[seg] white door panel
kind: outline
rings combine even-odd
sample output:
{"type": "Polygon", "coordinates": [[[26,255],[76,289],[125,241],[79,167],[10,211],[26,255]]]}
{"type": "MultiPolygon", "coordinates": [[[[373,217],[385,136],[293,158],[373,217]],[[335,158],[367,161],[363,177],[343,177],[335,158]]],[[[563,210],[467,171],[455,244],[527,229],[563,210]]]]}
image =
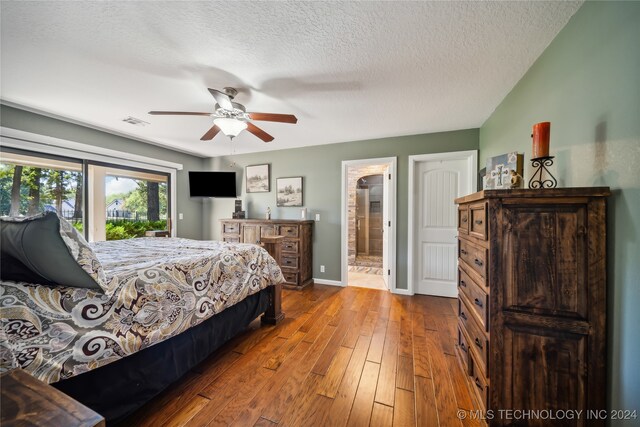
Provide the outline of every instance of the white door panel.
{"type": "Polygon", "coordinates": [[[417,186],[416,244],[414,248],[417,262],[414,266],[413,278],[416,285],[415,293],[444,296],[457,296],[456,282],[457,274],[457,207],[454,203],[455,198],[471,192],[469,185],[469,164],[468,160],[429,160],[417,163],[415,179],[417,186]]]}

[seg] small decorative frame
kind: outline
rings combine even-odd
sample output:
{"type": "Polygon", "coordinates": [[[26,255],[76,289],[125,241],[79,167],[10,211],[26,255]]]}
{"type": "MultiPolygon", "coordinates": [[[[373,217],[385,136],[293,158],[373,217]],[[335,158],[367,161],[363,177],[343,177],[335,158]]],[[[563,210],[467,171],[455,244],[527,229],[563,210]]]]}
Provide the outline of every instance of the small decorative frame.
{"type": "Polygon", "coordinates": [[[262,164],[258,165],[246,166],[246,193],[253,193],[270,192],[270,164],[262,164]]]}
{"type": "Polygon", "coordinates": [[[294,177],[276,178],[276,197],[277,201],[276,205],[279,207],[299,207],[303,206],[303,179],[300,175],[299,177],[294,177]]]}

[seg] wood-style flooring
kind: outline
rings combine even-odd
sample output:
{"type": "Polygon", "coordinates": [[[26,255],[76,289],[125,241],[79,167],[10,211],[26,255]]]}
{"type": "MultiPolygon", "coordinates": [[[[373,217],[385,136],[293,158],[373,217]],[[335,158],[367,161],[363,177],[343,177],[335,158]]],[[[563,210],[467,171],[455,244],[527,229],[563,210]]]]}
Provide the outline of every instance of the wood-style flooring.
{"type": "MultiPolygon", "coordinates": [[[[283,303],[286,319],[278,326],[261,326],[257,320],[250,327],[126,420],[123,425],[150,426],[344,426],[461,426],[463,422],[457,416],[457,410],[474,410],[476,398],[469,394],[461,366],[455,356],[456,302],[451,299],[421,296],[407,297],[371,289],[315,285],[302,291],[284,291],[283,303]]],[[[464,425],[473,425],[474,420],[464,419],[464,425]]]]}

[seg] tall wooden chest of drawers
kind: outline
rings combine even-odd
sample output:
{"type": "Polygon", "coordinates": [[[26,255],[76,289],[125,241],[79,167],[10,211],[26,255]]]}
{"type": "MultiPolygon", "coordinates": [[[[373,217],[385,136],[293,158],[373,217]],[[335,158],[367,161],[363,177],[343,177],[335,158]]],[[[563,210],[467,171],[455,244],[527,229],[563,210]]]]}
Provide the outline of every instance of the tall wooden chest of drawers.
{"type": "Polygon", "coordinates": [[[468,384],[478,398],[482,409],[491,410],[489,425],[546,425],[550,419],[517,419],[506,410],[584,410],[581,418],[560,420],[557,425],[579,426],[588,425],[604,425],[604,421],[586,420],[586,410],[606,409],[606,198],[609,194],[609,188],[566,188],[537,190],[486,190],[458,199],[459,312],[457,352],[468,375],[468,384]]]}
{"type": "Polygon", "coordinates": [[[260,237],[280,235],[284,237],[281,249],[281,260],[280,264],[285,280],[284,287],[300,289],[312,283],[312,232],[313,220],[270,220],[248,219],[222,219],[221,223],[222,231],[222,240],[226,242],[238,242],[260,244],[260,237]]]}

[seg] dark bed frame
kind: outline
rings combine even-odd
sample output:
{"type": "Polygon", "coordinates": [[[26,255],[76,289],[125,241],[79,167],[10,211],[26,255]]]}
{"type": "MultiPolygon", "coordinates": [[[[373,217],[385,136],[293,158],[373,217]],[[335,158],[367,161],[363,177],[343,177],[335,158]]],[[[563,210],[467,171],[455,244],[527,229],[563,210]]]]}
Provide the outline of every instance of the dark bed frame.
{"type": "MultiPolygon", "coordinates": [[[[262,324],[277,324],[285,317],[281,309],[281,284],[270,286],[215,315],[196,326],[187,330],[176,336],[112,363],[51,385],[102,415],[110,425],[117,424],[185,374],[245,328],[262,313],[262,324]]],[[[280,263],[281,236],[270,238],[262,238],[263,247],[280,263]]]]}

